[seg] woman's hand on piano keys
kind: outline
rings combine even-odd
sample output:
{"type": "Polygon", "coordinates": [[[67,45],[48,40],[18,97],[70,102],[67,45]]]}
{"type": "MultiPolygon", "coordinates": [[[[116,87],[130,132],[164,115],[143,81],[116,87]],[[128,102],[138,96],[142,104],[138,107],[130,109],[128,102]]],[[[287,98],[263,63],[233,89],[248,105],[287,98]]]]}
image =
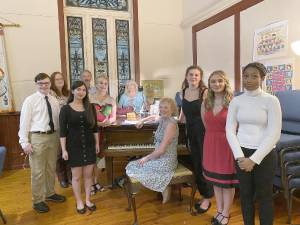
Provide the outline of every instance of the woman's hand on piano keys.
{"type": "Polygon", "coordinates": [[[140,121],[135,124],[136,128],[140,129],[141,128],[143,127],[144,123],[141,119],[140,121]]]}

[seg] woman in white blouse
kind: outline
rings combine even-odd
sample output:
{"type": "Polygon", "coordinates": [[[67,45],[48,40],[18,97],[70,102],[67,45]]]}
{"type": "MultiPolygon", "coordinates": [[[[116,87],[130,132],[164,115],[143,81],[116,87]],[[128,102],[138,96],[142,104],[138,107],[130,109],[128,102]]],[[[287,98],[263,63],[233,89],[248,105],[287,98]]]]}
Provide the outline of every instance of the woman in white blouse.
{"type": "Polygon", "coordinates": [[[273,211],[272,188],[275,166],[275,153],[273,149],[280,137],[281,129],[281,111],[280,104],[277,98],[265,92],[261,89],[262,83],[266,75],[266,69],[264,65],[260,63],[255,62],[247,65],[243,70],[243,85],[245,92],[241,95],[234,98],[230,103],[229,108],[226,125],[226,135],[231,148],[237,163],[237,174],[240,184],[240,197],[244,223],[246,225],[255,225],[255,212],[254,201],[257,200],[260,205],[259,210],[260,225],[273,225],[273,211]]]}

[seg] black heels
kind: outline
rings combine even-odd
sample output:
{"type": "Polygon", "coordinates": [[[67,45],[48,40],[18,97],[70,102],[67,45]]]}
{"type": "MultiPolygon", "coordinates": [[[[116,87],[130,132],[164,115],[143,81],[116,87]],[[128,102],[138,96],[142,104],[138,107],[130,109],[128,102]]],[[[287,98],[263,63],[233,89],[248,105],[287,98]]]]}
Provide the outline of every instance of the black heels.
{"type": "Polygon", "coordinates": [[[86,211],[86,207],[85,205],[82,209],[78,209],[76,204],[76,207],[77,213],[82,214],[84,214],[86,211]]]}
{"type": "Polygon", "coordinates": [[[202,202],[198,203],[195,204],[195,209],[196,209],[198,214],[202,214],[207,212],[210,208],[211,206],[211,202],[209,202],[209,204],[207,208],[205,209],[201,208],[201,204],[202,202]]]}
{"type": "Polygon", "coordinates": [[[85,204],[85,207],[90,211],[95,211],[96,210],[96,206],[97,205],[93,204],[90,206],[89,206],[85,204]]]}

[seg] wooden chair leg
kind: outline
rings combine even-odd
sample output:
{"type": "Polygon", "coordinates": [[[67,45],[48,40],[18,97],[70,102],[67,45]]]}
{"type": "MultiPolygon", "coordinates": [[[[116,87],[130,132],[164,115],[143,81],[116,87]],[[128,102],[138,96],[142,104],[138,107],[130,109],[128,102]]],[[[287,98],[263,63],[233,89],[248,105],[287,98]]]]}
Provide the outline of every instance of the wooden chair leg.
{"type": "Polygon", "coordinates": [[[131,202],[133,210],[134,216],[134,221],[133,225],[138,225],[137,212],[135,198],[136,194],[131,194],[131,202]]]}
{"type": "Polygon", "coordinates": [[[177,185],[179,197],[179,201],[183,201],[182,192],[182,184],[179,184],[177,185]]]}
{"type": "Polygon", "coordinates": [[[294,189],[290,190],[287,197],[288,199],[288,224],[293,224],[291,223],[292,213],[292,199],[294,198],[292,198],[294,190],[292,190],[294,189]]]}
{"type": "Polygon", "coordinates": [[[194,211],[194,201],[195,195],[197,188],[196,189],[196,184],[194,181],[192,184],[191,198],[190,201],[190,211],[191,215],[195,216],[196,215],[198,214],[194,211]]]}
{"type": "Polygon", "coordinates": [[[131,205],[132,199],[131,201],[130,187],[129,188],[130,184],[127,178],[126,179],[126,180],[124,184],[124,190],[127,197],[128,205],[127,211],[128,210],[129,212],[132,208],[132,203],[131,205]]]}
{"type": "Polygon", "coordinates": [[[6,219],[3,214],[0,208],[0,216],[4,224],[8,223],[7,222],[6,219]]]}

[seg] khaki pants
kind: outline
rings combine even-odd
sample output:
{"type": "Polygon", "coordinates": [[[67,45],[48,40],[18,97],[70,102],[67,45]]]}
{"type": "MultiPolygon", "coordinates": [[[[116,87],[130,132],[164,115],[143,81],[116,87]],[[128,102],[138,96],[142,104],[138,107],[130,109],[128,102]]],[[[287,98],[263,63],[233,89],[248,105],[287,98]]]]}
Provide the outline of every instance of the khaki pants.
{"type": "Polygon", "coordinates": [[[29,138],[32,145],[33,153],[29,156],[29,161],[31,169],[31,176],[32,198],[33,204],[41,202],[45,200],[45,198],[55,194],[54,188],[55,182],[55,172],[56,168],[57,152],[59,145],[59,141],[58,132],[54,132],[53,134],[42,134],[30,133],[29,138]]]}

